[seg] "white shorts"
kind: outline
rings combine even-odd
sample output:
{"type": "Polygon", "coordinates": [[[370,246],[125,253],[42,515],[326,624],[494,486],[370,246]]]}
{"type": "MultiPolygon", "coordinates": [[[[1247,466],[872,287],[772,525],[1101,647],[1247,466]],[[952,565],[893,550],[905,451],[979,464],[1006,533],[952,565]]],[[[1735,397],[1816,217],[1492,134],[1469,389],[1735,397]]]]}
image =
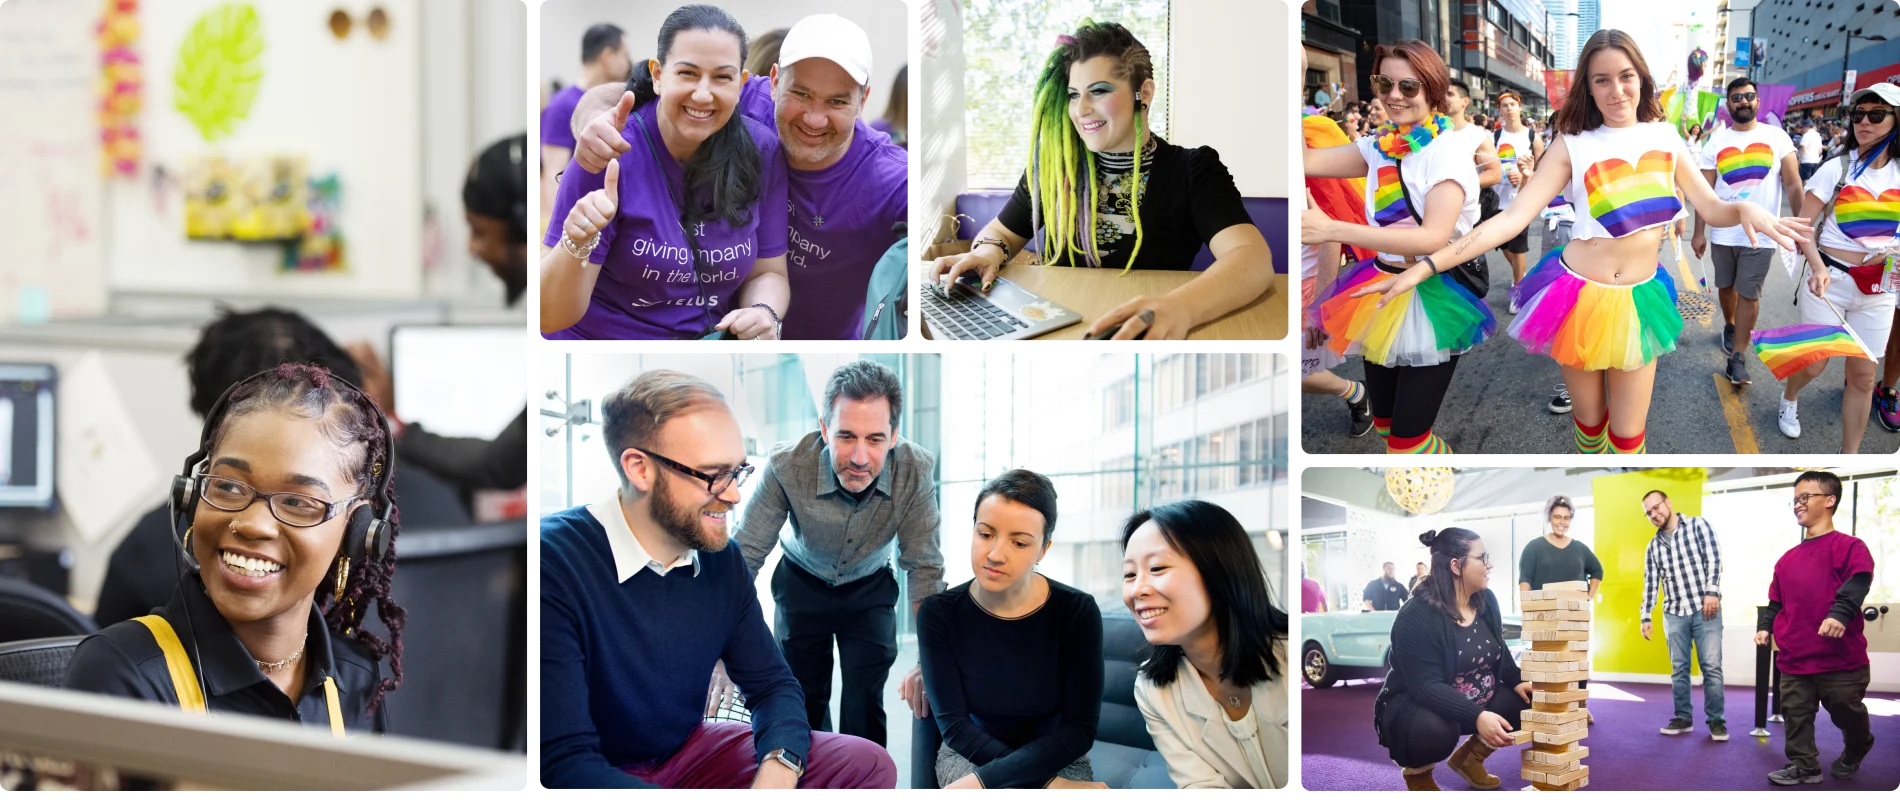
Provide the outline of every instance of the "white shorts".
{"type": "MultiPolygon", "coordinates": [[[[1849,328],[1871,351],[1876,362],[1883,357],[1890,334],[1896,308],[1896,296],[1890,293],[1862,294],[1853,278],[1844,271],[1830,267],[1830,283],[1826,294],[1827,298],[1845,319],[1849,328]]],[[[1808,290],[1808,286],[1804,279],[1797,300],[1798,311],[1804,323],[1839,324],[1840,318],[1808,290]]]]}

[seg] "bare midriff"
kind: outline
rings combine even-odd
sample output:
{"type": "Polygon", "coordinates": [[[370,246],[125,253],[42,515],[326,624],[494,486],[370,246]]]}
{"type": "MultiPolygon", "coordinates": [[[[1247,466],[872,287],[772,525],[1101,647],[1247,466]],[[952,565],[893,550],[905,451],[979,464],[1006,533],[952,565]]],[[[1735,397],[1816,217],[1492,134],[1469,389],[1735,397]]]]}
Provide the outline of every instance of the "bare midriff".
{"type": "Polygon", "coordinates": [[[1658,269],[1658,252],[1669,224],[1663,224],[1617,238],[1595,238],[1571,241],[1564,247],[1563,262],[1573,272],[1586,279],[1606,285],[1629,286],[1649,281],[1658,269]]]}

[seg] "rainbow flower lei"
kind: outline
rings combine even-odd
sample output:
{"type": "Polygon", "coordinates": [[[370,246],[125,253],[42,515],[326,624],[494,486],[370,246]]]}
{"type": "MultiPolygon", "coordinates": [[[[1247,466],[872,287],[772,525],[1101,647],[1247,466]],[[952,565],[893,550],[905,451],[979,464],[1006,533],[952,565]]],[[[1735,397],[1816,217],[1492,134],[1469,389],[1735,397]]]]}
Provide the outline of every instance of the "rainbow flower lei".
{"type": "Polygon", "coordinates": [[[1439,134],[1451,128],[1451,122],[1445,114],[1435,114],[1423,121],[1413,124],[1402,130],[1390,122],[1383,124],[1376,133],[1376,146],[1379,152],[1392,159],[1397,160],[1423,149],[1439,134]]]}

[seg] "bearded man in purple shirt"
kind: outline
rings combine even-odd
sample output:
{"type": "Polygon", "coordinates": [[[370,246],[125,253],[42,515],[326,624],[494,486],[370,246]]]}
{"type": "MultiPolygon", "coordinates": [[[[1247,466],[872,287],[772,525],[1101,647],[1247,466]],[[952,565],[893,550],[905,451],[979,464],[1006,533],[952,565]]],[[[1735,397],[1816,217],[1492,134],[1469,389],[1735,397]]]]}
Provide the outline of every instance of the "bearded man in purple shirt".
{"type": "MultiPolygon", "coordinates": [[[[741,115],[775,126],[786,159],[789,208],[786,259],[792,302],[783,322],[783,339],[859,339],[867,286],[878,259],[899,237],[893,226],[906,220],[908,153],[862,121],[872,75],[872,54],[868,38],[858,25],[831,13],[802,18],[787,34],[770,77],[754,77],[746,86],[737,107],[741,115]]],[[[598,172],[628,150],[626,115],[630,108],[626,95],[610,85],[590,90],[577,106],[575,160],[585,171],[598,172]]]]}

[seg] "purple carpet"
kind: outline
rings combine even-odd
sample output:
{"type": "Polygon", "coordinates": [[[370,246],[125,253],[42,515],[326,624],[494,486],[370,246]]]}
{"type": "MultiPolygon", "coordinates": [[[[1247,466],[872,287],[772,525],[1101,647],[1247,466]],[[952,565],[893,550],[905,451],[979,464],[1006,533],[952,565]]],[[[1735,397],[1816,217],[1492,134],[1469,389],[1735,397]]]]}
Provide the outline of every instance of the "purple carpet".
{"type": "MultiPolygon", "coordinates": [[[[1778,789],[1764,777],[1785,765],[1782,723],[1768,723],[1770,737],[1750,738],[1754,708],[1752,687],[1729,688],[1725,700],[1731,739],[1725,743],[1711,741],[1702,719],[1702,689],[1694,689],[1695,731],[1670,737],[1658,733],[1674,713],[1668,684],[1598,683],[1642,700],[1591,699],[1590,707],[1596,719],[1586,740],[1591,791],[1736,790],[1778,789]]],[[[1322,691],[1302,685],[1302,783],[1307,790],[1404,790],[1400,774],[1375,736],[1370,719],[1379,685],[1375,682],[1342,684],[1322,691]]],[[[1900,788],[1900,694],[1870,692],[1867,697],[1876,744],[1856,776],[1845,781],[1826,776],[1821,784],[1795,786],[1803,790],[1891,791],[1900,788]]],[[[1486,763],[1488,771],[1504,780],[1503,789],[1517,790],[1525,784],[1518,776],[1520,747],[1499,749],[1486,763]]],[[[1818,714],[1815,730],[1823,769],[1842,753],[1842,737],[1823,711],[1818,714]]],[[[1464,780],[1440,766],[1434,775],[1445,790],[1471,790],[1464,780]]]]}

